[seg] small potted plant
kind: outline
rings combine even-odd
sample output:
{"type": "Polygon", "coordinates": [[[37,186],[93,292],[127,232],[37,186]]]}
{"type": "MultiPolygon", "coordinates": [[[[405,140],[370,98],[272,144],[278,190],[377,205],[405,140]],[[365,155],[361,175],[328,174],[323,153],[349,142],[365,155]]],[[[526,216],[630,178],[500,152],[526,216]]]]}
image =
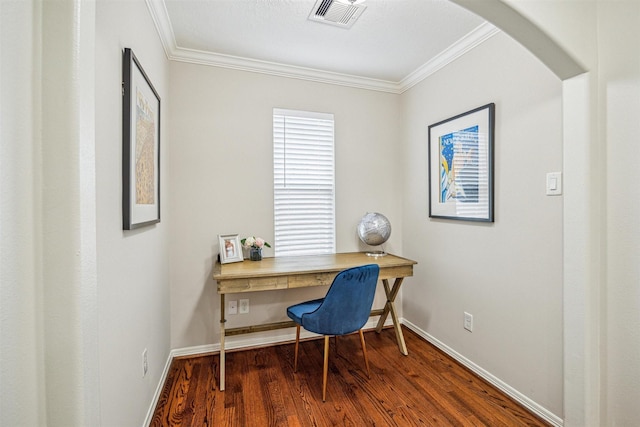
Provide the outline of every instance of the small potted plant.
{"type": "Polygon", "coordinates": [[[260,237],[251,236],[245,238],[241,240],[241,244],[242,244],[244,248],[249,249],[249,259],[253,261],[260,261],[262,258],[262,248],[265,246],[271,248],[270,244],[260,237]]]}

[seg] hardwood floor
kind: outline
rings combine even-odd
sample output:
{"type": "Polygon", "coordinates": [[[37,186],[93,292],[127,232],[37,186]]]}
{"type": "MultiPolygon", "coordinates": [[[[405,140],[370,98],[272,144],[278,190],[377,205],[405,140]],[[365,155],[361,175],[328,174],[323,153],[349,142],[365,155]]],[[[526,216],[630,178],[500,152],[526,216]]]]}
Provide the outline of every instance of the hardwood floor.
{"type": "Polygon", "coordinates": [[[408,329],[403,328],[410,356],[399,354],[393,329],[386,329],[380,334],[365,332],[372,379],[367,379],[358,334],[338,338],[337,346],[332,337],[326,403],[322,402],[323,339],[302,342],[300,346],[298,373],[293,373],[294,343],[227,353],[227,389],[223,392],[216,389],[219,355],[180,358],[173,361],[150,426],[420,426],[548,426],[506,396],[408,329]]]}

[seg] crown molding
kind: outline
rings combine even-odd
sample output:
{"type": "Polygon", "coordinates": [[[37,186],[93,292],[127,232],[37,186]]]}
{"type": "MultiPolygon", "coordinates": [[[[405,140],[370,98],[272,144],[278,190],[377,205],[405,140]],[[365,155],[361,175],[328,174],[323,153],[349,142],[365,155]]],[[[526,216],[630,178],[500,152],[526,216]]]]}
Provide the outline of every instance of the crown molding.
{"type": "Polygon", "coordinates": [[[411,73],[400,82],[398,84],[401,93],[409,89],[455,60],[500,32],[498,28],[487,22],[484,22],[458,41],[426,63],[411,73]]]}
{"type": "Polygon", "coordinates": [[[145,0],[147,6],[163,46],[166,56],[170,59],[172,52],[178,49],[173,30],[166,6],[163,0],[145,0]]]}
{"type": "Polygon", "coordinates": [[[363,77],[283,64],[214,53],[182,48],[178,48],[167,58],[171,60],[238,70],[317,82],[385,92],[398,93],[398,85],[394,82],[363,77]]]}
{"type": "Polygon", "coordinates": [[[166,55],[169,60],[244,71],[350,87],[392,93],[401,94],[429,76],[499,32],[500,30],[486,22],[482,24],[437,56],[410,74],[401,81],[397,82],[370,78],[282,64],[184,48],[177,46],[174,33],[164,0],[145,0],[158,33],[166,55]]]}

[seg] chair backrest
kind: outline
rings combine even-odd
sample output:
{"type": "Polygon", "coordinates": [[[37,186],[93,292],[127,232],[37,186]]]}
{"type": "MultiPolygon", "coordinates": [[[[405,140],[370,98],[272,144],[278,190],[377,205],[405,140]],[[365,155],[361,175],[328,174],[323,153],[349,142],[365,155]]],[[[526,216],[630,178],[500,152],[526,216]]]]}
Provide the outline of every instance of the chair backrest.
{"type": "Polygon", "coordinates": [[[379,273],[379,267],[376,263],[343,270],[336,276],[323,301],[316,311],[302,315],[302,325],[306,330],[325,335],[342,335],[354,332],[362,328],[369,318],[374,297],[379,273]]]}

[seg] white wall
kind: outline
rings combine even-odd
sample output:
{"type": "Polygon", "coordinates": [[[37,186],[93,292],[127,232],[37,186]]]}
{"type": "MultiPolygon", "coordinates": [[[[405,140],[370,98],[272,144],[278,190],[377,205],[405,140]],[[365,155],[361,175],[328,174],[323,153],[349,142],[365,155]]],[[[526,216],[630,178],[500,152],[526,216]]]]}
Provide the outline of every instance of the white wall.
{"type": "Polygon", "coordinates": [[[537,59],[504,34],[500,33],[402,95],[404,142],[403,152],[404,176],[404,255],[418,261],[415,278],[403,288],[404,318],[557,416],[562,417],[562,197],[545,196],[545,177],[547,172],[561,171],[562,163],[561,82],[537,59]],[[428,125],[490,102],[496,103],[495,166],[495,224],[428,219],[427,153],[428,125]],[[463,311],[474,315],[474,329],[471,334],[463,329],[463,311]]]}
{"type": "Polygon", "coordinates": [[[640,157],[640,2],[606,2],[600,10],[598,30],[600,36],[599,41],[601,130],[606,144],[606,166],[607,172],[606,205],[607,255],[606,262],[607,282],[604,309],[606,313],[606,325],[603,329],[606,335],[602,343],[607,347],[603,368],[604,424],[624,426],[640,425],[640,315],[640,228],[637,223],[640,216],[640,172],[637,161],[640,157]]]}
{"type": "Polygon", "coordinates": [[[583,65],[584,74],[568,77],[563,83],[563,162],[565,190],[563,239],[564,253],[563,303],[564,402],[564,426],[605,426],[604,410],[605,400],[602,394],[601,384],[605,377],[602,370],[606,350],[601,344],[606,322],[603,300],[606,287],[606,201],[606,150],[598,116],[601,109],[598,93],[599,66],[598,39],[598,8],[606,2],[595,1],[573,2],[525,2],[508,0],[510,4],[559,44],[570,56],[583,65]]]}
{"type": "Polygon", "coordinates": [[[40,86],[32,78],[31,72],[36,66],[32,52],[37,49],[36,10],[31,2],[1,1],[0,6],[0,267],[0,401],[0,425],[31,426],[42,424],[45,414],[43,376],[42,372],[41,325],[38,315],[40,308],[37,297],[41,292],[37,254],[38,244],[35,228],[37,221],[37,198],[33,191],[37,179],[34,164],[38,145],[35,126],[38,115],[34,113],[40,86]]]}
{"type": "Polygon", "coordinates": [[[637,216],[638,200],[636,157],[638,153],[638,117],[640,113],[640,60],[638,56],[640,5],[637,1],[528,2],[508,0],[509,4],[516,8],[566,49],[568,53],[584,65],[588,73],[564,83],[565,165],[570,191],[565,199],[565,344],[565,426],[640,425],[640,388],[640,338],[637,331],[640,310],[638,258],[640,251],[634,220],[637,216]]]}
{"type": "MultiPolygon", "coordinates": [[[[361,250],[355,229],[358,221],[367,211],[379,211],[389,218],[394,228],[386,249],[390,252],[402,253],[402,225],[400,180],[399,97],[395,95],[224,69],[175,62],[171,64],[171,145],[169,154],[171,211],[171,289],[172,349],[219,343],[219,300],[211,274],[218,250],[217,234],[233,233],[261,236],[273,244],[272,111],[273,107],[333,113],[335,117],[337,250],[343,252],[361,250]]],[[[286,320],[285,308],[293,302],[326,292],[322,289],[305,289],[294,292],[276,291],[249,295],[251,311],[249,315],[227,316],[228,328],[260,322],[286,320]]],[[[383,304],[379,295],[376,304],[383,304]]],[[[273,255],[269,249],[264,255],[273,255]]]]}
{"type": "Polygon", "coordinates": [[[95,425],[99,423],[98,383],[97,304],[95,217],[94,105],[93,90],[95,75],[94,71],[95,9],[92,2],[80,8],[77,2],[35,2],[2,2],[2,218],[2,344],[2,411],[0,415],[2,425],[95,425]]]}
{"type": "Polygon", "coordinates": [[[170,175],[167,165],[169,148],[172,144],[169,129],[170,121],[169,73],[167,60],[149,12],[143,0],[121,2],[99,1],[96,5],[96,176],[100,357],[100,397],[102,426],[142,425],[160,380],[170,349],[169,276],[169,252],[168,248],[170,199],[168,190],[170,175]],[[161,98],[161,223],[132,231],[122,231],[121,189],[122,153],[122,99],[121,92],[122,70],[122,53],[125,46],[132,49],[161,98]],[[148,352],[148,374],[142,379],[142,354],[145,347],[148,352]]]}
{"type": "MultiPolygon", "coordinates": [[[[167,93],[167,61],[144,1],[131,2],[60,2],[0,1],[2,21],[1,160],[2,187],[0,211],[1,255],[1,336],[0,424],[16,426],[142,425],[169,354],[169,303],[167,217],[158,226],[124,234],[121,223],[121,112],[122,48],[133,47],[162,97],[167,93]],[[146,347],[149,352],[149,373],[144,380],[141,376],[141,352],[146,347]]],[[[164,136],[162,148],[166,149],[170,138],[164,136]]],[[[169,200],[163,188],[163,203],[169,200]]],[[[166,136],[167,121],[163,122],[163,132],[166,136]]]]}
{"type": "Polygon", "coordinates": [[[99,385],[97,294],[95,152],[95,87],[95,4],[89,3],[80,7],[79,2],[41,2],[41,14],[35,17],[41,28],[41,51],[33,52],[42,68],[37,68],[32,77],[42,86],[41,96],[36,102],[42,119],[36,140],[40,143],[34,165],[39,181],[35,189],[38,201],[38,222],[35,228],[41,244],[38,256],[42,284],[41,293],[45,384],[46,398],[46,424],[51,426],[74,425],[90,425],[99,422],[99,395],[95,392],[99,385]]]}

